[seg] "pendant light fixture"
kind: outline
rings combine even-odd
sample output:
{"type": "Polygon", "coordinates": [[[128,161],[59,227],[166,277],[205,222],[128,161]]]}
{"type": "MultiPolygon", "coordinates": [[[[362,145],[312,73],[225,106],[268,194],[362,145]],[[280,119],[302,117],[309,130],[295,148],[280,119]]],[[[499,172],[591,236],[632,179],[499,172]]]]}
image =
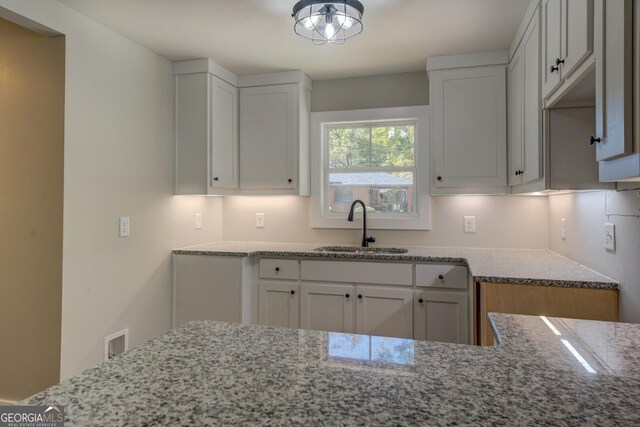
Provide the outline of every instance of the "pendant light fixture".
{"type": "Polygon", "coordinates": [[[336,44],[342,44],[348,39],[361,33],[363,29],[362,18],[365,8],[359,0],[336,0],[332,1],[314,0],[302,0],[297,2],[293,8],[292,16],[295,20],[294,30],[296,34],[310,40],[317,45],[329,43],[336,44]]]}

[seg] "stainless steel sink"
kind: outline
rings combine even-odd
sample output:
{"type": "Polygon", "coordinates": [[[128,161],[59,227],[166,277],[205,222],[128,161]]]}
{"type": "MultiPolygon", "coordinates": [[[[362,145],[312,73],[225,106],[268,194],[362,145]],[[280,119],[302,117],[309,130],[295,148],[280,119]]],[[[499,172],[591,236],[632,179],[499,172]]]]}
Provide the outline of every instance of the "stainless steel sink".
{"type": "Polygon", "coordinates": [[[400,254],[408,252],[408,250],[404,248],[388,247],[364,247],[342,246],[327,246],[314,249],[315,251],[324,252],[334,252],[357,253],[379,253],[396,254],[400,254]]]}

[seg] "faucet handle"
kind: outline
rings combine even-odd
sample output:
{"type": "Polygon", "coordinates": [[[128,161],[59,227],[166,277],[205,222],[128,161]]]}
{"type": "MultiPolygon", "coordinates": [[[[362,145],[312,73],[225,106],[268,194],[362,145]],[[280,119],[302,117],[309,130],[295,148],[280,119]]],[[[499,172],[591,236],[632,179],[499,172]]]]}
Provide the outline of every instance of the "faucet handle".
{"type": "Polygon", "coordinates": [[[366,237],[365,241],[369,243],[375,243],[376,241],[375,237],[371,236],[367,237],[366,237]]]}

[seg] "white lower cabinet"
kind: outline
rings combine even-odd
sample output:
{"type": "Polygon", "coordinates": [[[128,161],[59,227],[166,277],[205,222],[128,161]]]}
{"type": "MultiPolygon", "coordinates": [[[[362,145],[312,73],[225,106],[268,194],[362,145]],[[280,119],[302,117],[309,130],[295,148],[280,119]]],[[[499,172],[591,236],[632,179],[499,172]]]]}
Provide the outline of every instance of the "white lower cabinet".
{"type": "Polygon", "coordinates": [[[413,338],[413,329],[412,308],[413,292],[408,289],[399,289],[369,286],[357,286],[356,319],[356,333],[370,335],[405,338],[413,338]]]}
{"type": "Polygon", "coordinates": [[[259,285],[259,323],[262,325],[295,328],[299,328],[299,303],[298,282],[293,282],[261,281],[259,285]]]}
{"type": "Polygon", "coordinates": [[[262,258],[259,263],[258,302],[257,306],[259,323],[264,325],[344,333],[355,333],[368,335],[464,343],[469,343],[470,315],[467,270],[465,266],[449,264],[414,264],[262,258]]]}
{"type": "Polygon", "coordinates": [[[347,284],[311,283],[301,283],[300,327],[305,329],[404,338],[413,338],[413,330],[412,307],[413,294],[412,290],[377,286],[356,286],[347,284]]]}
{"type": "Polygon", "coordinates": [[[414,339],[465,344],[469,344],[469,335],[468,331],[469,325],[468,295],[466,293],[434,291],[417,291],[414,300],[414,339]]]}
{"type": "Polygon", "coordinates": [[[300,307],[300,327],[305,329],[334,332],[354,333],[355,299],[355,286],[350,285],[302,283],[300,288],[301,292],[300,307]]]}

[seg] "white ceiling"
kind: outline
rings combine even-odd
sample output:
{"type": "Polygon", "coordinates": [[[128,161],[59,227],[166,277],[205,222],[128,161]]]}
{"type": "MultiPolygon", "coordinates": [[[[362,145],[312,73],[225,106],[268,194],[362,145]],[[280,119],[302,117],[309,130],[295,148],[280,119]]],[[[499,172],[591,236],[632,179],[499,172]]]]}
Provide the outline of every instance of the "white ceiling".
{"type": "Polygon", "coordinates": [[[530,0],[361,0],[365,7],[364,20],[364,32],[344,45],[316,46],[294,34],[291,10],[297,0],[59,0],[66,4],[171,60],[182,60],[208,57],[239,75],[255,73],[302,69],[314,80],[406,72],[424,70],[427,56],[497,50],[508,48],[530,0]]]}

